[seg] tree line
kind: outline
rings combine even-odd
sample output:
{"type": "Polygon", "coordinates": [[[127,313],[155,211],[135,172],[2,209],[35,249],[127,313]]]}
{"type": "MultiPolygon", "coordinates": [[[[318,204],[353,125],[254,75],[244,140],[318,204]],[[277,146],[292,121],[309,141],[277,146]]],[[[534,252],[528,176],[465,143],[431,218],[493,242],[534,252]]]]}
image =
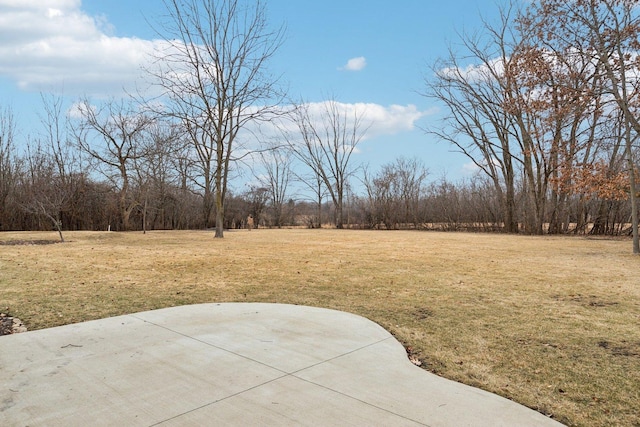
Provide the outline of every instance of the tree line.
{"type": "Polygon", "coordinates": [[[283,28],[267,26],[262,2],[192,0],[185,2],[167,1],[166,49],[158,53],[157,68],[148,71],[156,95],[96,101],[84,98],[65,110],[61,97],[42,95],[41,132],[17,147],[15,121],[8,106],[0,114],[0,230],[53,228],[59,231],[80,229],[119,230],[214,228],[219,238],[227,228],[242,227],[250,214],[258,226],[320,226],[328,223],[336,227],[470,229],[535,234],[552,233],[633,234],[635,251],[639,253],[636,178],[640,109],[638,39],[640,28],[636,0],[537,0],[521,8],[514,2],[502,7],[498,22],[486,22],[481,31],[462,35],[446,57],[435,62],[425,76],[423,95],[441,107],[440,124],[425,129],[426,133],[457,148],[476,165],[477,174],[459,182],[430,176],[421,159],[399,156],[375,171],[356,163],[356,149],[368,130],[364,112],[349,110],[335,98],[322,103],[290,102],[266,66],[283,41],[283,28]],[[228,184],[240,174],[252,175],[249,189],[234,193],[228,184]],[[262,125],[276,130],[267,138],[257,131],[262,125]]]}

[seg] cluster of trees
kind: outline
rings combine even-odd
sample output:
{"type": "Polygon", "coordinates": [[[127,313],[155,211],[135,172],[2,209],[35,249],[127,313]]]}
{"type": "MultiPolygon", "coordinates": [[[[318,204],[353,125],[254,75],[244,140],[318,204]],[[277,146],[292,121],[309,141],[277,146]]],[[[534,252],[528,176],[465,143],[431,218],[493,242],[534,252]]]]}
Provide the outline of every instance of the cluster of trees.
{"type": "Polygon", "coordinates": [[[347,111],[337,100],[284,106],[284,94],[264,66],[282,44],[283,32],[267,25],[262,3],[244,7],[236,0],[168,0],[167,49],[156,58],[158,67],[149,71],[158,98],[104,101],[96,104],[85,98],[65,112],[60,98],[43,96],[42,133],[28,137],[25,150],[17,150],[15,123],[9,108],[0,112],[0,230],[57,228],[61,237],[63,229],[155,229],[214,228],[220,238],[225,228],[241,227],[250,213],[261,226],[303,225],[316,227],[329,221],[337,227],[478,229],[537,234],[566,232],[612,234],[633,231],[635,251],[640,252],[637,236],[636,171],[640,126],[639,47],[640,21],[637,15],[638,0],[536,0],[523,9],[503,8],[498,24],[486,23],[484,31],[461,36],[461,44],[435,64],[425,83],[424,95],[444,107],[440,125],[426,131],[455,146],[474,162],[479,173],[464,181],[431,180],[421,160],[399,157],[374,172],[354,163],[354,152],[368,130],[362,111],[347,111]],[[248,169],[254,170],[253,187],[235,195],[229,189],[230,179],[248,169]],[[278,130],[276,136],[259,140],[260,122],[278,130]],[[309,198],[302,201],[292,187],[305,188],[309,198]]]}
{"type": "Polygon", "coordinates": [[[638,55],[640,23],[638,16],[638,0],[536,0],[523,9],[504,8],[498,24],[486,24],[483,32],[461,38],[461,49],[450,51],[449,57],[433,65],[434,77],[427,78],[425,94],[445,106],[446,114],[439,128],[430,130],[434,135],[455,145],[473,161],[493,183],[494,191],[501,205],[505,230],[509,232],[523,231],[534,234],[566,232],[574,222],[580,230],[595,221],[593,232],[612,232],[611,214],[629,197],[634,238],[634,252],[640,252],[638,243],[636,190],[637,140],[640,130],[639,59],[638,55]],[[600,203],[595,213],[590,211],[590,202],[596,198],[600,203]]]}

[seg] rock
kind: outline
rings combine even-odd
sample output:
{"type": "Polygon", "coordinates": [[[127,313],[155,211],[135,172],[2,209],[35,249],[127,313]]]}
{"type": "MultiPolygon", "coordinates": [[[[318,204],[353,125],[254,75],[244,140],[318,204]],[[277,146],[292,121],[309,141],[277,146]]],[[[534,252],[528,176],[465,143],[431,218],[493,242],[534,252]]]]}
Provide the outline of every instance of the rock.
{"type": "Polygon", "coordinates": [[[8,314],[4,313],[0,313],[0,335],[8,335],[10,334],[26,332],[27,328],[20,319],[12,317],[8,314]]]}
{"type": "Polygon", "coordinates": [[[20,333],[27,332],[27,329],[25,325],[17,318],[13,318],[13,322],[12,329],[13,333],[20,333]]]}
{"type": "Polygon", "coordinates": [[[409,356],[409,360],[412,361],[410,362],[417,366],[421,366],[422,364],[422,362],[417,358],[413,356],[409,356]]]}

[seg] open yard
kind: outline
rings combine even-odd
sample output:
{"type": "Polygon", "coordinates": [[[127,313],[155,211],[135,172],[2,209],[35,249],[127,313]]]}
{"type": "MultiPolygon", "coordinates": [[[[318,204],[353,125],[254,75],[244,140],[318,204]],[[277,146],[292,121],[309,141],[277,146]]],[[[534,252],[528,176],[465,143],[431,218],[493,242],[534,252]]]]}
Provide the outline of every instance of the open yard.
{"type": "Polygon", "coordinates": [[[206,302],[251,301],[302,304],[343,310],[365,316],[391,331],[421,363],[422,367],[443,376],[503,395],[570,425],[593,426],[640,426],[640,257],[631,256],[631,241],[564,237],[532,237],[490,234],[329,230],[258,230],[227,232],[223,240],[215,240],[211,231],[130,233],[66,232],[67,244],[5,244],[58,238],[55,233],[0,233],[0,293],[0,310],[20,318],[30,330],[168,306],[206,302]]]}

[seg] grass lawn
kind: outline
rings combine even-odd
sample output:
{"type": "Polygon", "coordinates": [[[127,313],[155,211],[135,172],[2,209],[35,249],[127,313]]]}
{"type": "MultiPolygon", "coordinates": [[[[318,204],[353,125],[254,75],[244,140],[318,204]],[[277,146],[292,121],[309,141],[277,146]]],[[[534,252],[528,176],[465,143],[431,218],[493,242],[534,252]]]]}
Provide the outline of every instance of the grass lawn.
{"type": "MultiPolygon", "coordinates": [[[[42,245],[0,245],[0,310],[20,318],[30,330],[176,305],[210,302],[279,302],[333,308],[362,315],[378,323],[395,335],[430,372],[508,397],[567,424],[585,426],[640,425],[640,257],[631,256],[631,241],[569,237],[536,237],[508,235],[396,231],[308,230],[258,230],[227,232],[222,240],[214,239],[212,232],[188,231],[136,233],[66,232],[67,243],[42,245]]],[[[57,239],[56,233],[0,233],[0,242],[57,239]]]]}

